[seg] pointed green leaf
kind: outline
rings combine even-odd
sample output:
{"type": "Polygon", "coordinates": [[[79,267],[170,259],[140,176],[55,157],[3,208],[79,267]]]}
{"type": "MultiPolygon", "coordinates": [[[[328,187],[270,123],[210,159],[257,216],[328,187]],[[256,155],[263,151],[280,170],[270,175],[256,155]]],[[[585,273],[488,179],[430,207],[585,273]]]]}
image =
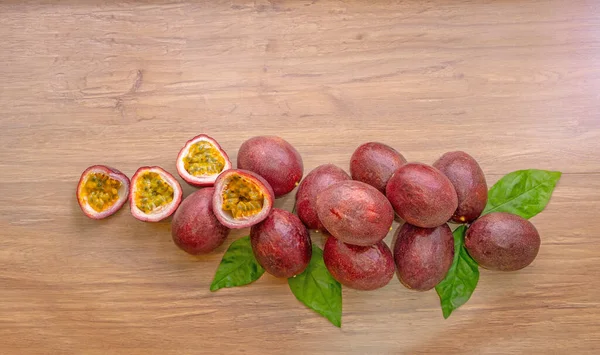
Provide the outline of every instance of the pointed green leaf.
{"type": "Polygon", "coordinates": [[[323,259],[323,251],[317,246],[313,245],[311,261],[303,273],[288,279],[288,283],[291,290],[298,300],[325,317],[337,327],[341,327],[342,305],[342,296],[340,283],[333,278],[325,266],[323,259]]]}
{"type": "Polygon", "coordinates": [[[264,272],[264,270],[257,261],[253,253],[249,236],[245,236],[233,242],[225,253],[217,270],[213,281],[210,287],[210,291],[215,291],[221,288],[226,288],[240,286],[248,284],[260,278],[264,272]]]}
{"type": "Polygon", "coordinates": [[[463,225],[453,231],[455,251],[453,263],[445,278],[436,286],[436,290],[439,296],[444,318],[448,318],[453,311],[467,302],[476,288],[479,278],[479,271],[477,263],[469,256],[464,246],[464,239],[467,228],[463,225]]]}
{"type": "Polygon", "coordinates": [[[542,211],[548,203],[552,193],[557,183],[561,176],[561,172],[531,169],[516,171],[508,174],[498,181],[489,191],[487,204],[482,214],[486,214],[492,212],[506,212],[518,215],[524,218],[529,219],[542,211]]]}

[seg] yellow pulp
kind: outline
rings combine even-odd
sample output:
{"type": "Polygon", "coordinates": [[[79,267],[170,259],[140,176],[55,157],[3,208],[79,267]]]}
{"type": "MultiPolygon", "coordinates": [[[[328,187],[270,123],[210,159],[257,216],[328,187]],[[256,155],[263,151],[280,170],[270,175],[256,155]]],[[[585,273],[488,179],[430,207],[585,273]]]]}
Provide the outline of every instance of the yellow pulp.
{"type": "Polygon", "coordinates": [[[158,208],[171,202],[174,197],[174,191],[171,185],[168,184],[158,173],[152,172],[145,172],[136,182],[136,194],[135,198],[136,206],[143,212],[148,213],[158,208]]]}
{"type": "Polygon", "coordinates": [[[222,193],[223,200],[222,210],[229,211],[235,219],[252,216],[261,211],[264,203],[264,196],[256,184],[238,175],[233,175],[222,193]]]}
{"type": "Polygon", "coordinates": [[[203,176],[219,174],[223,169],[225,165],[225,161],[220,152],[216,149],[214,145],[207,141],[199,141],[191,146],[187,154],[184,158],[184,167],[187,172],[194,176],[203,176]]]}
{"type": "Polygon", "coordinates": [[[122,184],[119,180],[114,179],[103,173],[93,173],[88,175],[84,185],[83,192],[84,197],[87,197],[88,205],[98,212],[103,212],[109,208],[118,200],[119,196],[118,191],[122,184]]]}

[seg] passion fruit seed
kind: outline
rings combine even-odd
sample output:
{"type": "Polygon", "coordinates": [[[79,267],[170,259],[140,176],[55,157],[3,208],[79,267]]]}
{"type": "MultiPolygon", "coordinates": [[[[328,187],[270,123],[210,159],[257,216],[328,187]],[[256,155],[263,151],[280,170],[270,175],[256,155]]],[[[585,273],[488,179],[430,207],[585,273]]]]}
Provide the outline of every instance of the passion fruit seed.
{"type": "Polygon", "coordinates": [[[86,196],[89,206],[98,212],[102,212],[110,208],[119,198],[118,192],[122,185],[120,181],[112,178],[106,174],[100,173],[93,173],[88,176],[84,186],[84,196],[86,196]]]}
{"type": "Polygon", "coordinates": [[[173,187],[164,180],[158,173],[152,172],[146,172],[137,181],[136,186],[137,190],[136,201],[136,207],[145,213],[149,213],[158,208],[171,202],[174,197],[174,192],[173,187]]]}
{"type": "Polygon", "coordinates": [[[187,172],[194,176],[199,176],[214,175],[220,173],[223,169],[225,165],[225,160],[217,148],[211,143],[207,141],[200,141],[195,143],[190,147],[188,152],[184,159],[184,167],[187,172]]]}
{"type": "Polygon", "coordinates": [[[222,210],[229,211],[235,219],[252,216],[260,212],[262,209],[264,201],[264,196],[256,184],[238,175],[234,175],[227,184],[222,194],[223,200],[222,210]]]}

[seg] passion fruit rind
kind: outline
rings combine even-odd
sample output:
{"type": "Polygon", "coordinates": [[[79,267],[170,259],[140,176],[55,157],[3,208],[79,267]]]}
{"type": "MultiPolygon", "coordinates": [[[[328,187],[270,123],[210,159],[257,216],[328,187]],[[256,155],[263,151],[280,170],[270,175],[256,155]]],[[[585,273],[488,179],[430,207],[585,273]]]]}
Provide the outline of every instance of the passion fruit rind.
{"type": "Polygon", "coordinates": [[[327,231],[335,237],[345,243],[361,246],[370,246],[384,239],[390,230],[394,219],[394,211],[392,206],[383,194],[374,187],[363,182],[352,180],[344,180],[327,187],[318,194],[316,200],[316,208],[319,219],[327,231]]]}
{"type": "Polygon", "coordinates": [[[103,165],[94,165],[87,168],[82,174],[77,186],[76,195],[79,205],[84,214],[90,218],[95,219],[102,219],[112,215],[121,208],[128,199],[130,190],[130,181],[128,177],[120,171],[114,168],[103,165]],[[91,181],[91,176],[95,174],[106,177],[106,179],[91,181]],[[102,187],[102,191],[97,190],[102,187]],[[89,199],[94,199],[95,203],[89,199]]]}
{"type": "Polygon", "coordinates": [[[382,287],[388,284],[393,277],[395,269],[394,259],[391,250],[382,240],[370,246],[360,246],[347,244],[334,237],[329,237],[325,243],[323,251],[323,258],[325,265],[333,277],[339,282],[345,286],[360,290],[374,290],[382,287]]]}
{"type": "Polygon", "coordinates": [[[220,174],[215,183],[215,192],[213,196],[213,211],[218,219],[224,226],[234,229],[238,229],[250,227],[264,220],[269,214],[272,208],[275,197],[272,187],[263,177],[250,171],[239,169],[230,169],[220,174]]]}
{"type": "Polygon", "coordinates": [[[212,199],[215,189],[212,187],[208,187],[196,191],[184,199],[174,215],[171,224],[171,232],[174,243],[181,249],[190,254],[195,255],[205,254],[211,252],[223,244],[229,233],[230,229],[222,225],[215,216],[212,209],[212,199]]]}
{"type": "Polygon", "coordinates": [[[304,170],[302,157],[296,149],[288,142],[282,138],[277,136],[257,136],[249,139],[240,146],[237,157],[237,168],[251,171],[263,177],[271,186],[274,192],[276,199],[292,191],[300,182],[302,178],[304,170]]]}
{"type": "Polygon", "coordinates": [[[369,142],[361,145],[355,150],[351,157],[350,164],[350,172],[353,179],[366,183],[376,188],[385,195],[386,187],[388,181],[395,171],[407,162],[403,155],[391,147],[385,144],[377,142],[369,142]]]}
{"type": "Polygon", "coordinates": [[[157,166],[143,166],[136,171],[131,180],[129,201],[131,212],[136,219],[147,222],[158,222],[167,218],[176,211],[182,200],[182,189],[180,184],[172,175],[162,168],[157,166]],[[144,187],[144,194],[137,191],[144,187]],[[159,193],[155,193],[157,189],[159,193]]]}
{"type": "Polygon", "coordinates": [[[187,141],[183,148],[179,152],[176,163],[178,174],[189,184],[196,187],[213,186],[215,181],[219,174],[232,168],[232,164],[228,155],[221,147],[215,139],[205,134],[201,134],[187,141]],[[193,146],[204,141],[211,146],[205,147],[197,147],[198,149],[206,151],[205,156],[198,158],[194,157],[190,157],[189,153],[193,146]],[[206,176],[201,174],[206,172],[206,176]]]}
{"type": "Polygon", "coordinates": [[[316,202],[318,194],[325,189],[333,184],[341,181],[350,180],[350,176],[342,169],[332,164],[326,164],[318,166],[314,169],[303,179],[298,188],[296,195],[295,209],[298,216],[303,223],[310,229],[324,231],[325,229],[318,216],[316,206],[316,202]]]}
{"type": "Polygon", "coordinates": [[[252,227],[250,233],[250,238],[253,252],[258,262],[267,272],[276,277],[289,278],[299,274],[303,272],[309,264],[312,253],[310,234],[299,218],[295,215],[287,211],[277,208],[273,208],[266,219],[252,227]]]}

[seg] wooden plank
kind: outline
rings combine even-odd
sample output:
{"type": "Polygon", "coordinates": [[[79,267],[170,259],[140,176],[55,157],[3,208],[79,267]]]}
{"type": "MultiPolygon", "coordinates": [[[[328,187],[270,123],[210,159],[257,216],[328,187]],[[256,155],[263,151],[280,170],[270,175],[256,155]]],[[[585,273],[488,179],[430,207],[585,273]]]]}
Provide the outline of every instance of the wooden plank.
{"type": "MultiPolygon", "coordinates": [[[[600,237],[600,94],[600,3],[593,1],[484,1],[381,1],[371,5],[361,1],[149,2],[142,4],[64,1],[54,4],[8,1],[0,4],[0,192],[0,353],[15,353],[251,353],[595,353],[600,346],[600,237]],[[470,302],[444,321],[435,292],[417,293],[404,289],[396,279],[378,291],[364,293],[344,288],[343,327],[339,330],[297,302],[284,281],[266,275],[253,286],[210,292],[208,288],[226,246],[249,231],[233,231],[224,245],[208,256],[191,258],[172,245],[169,222],[146,224],[133,219],[126,208],[106,221],[91,221],[80,212],[73,194],[80,172],[93,163],[114,165],[130,176],[140,165],[159,165],[174,173],[176,154],[186,140],[202,131],[216,137],[234,160],[240,144],[252,135],[275,134],[286,138],[302,153],[306,172],[327,161],[347,169],[350,155],[360,143],[373,140],[389,143],[411,160],[431,163],[447,150],[465,150],[477,158],[491,184],[510,171],[528,168],[559,170],[564,174],[547,209],[532,220],[542,235],[542,249],[533,265],[517,273],[482,272],[480,283],[470,302]]],[[[292,210],[292,193],[276,202],[278,207],[292,210]]],[[[322,243],[321,235],[313,234],[314,243],[322,243]]],[[[185,195],[195,190],[184,184],[185,195]]]]}

